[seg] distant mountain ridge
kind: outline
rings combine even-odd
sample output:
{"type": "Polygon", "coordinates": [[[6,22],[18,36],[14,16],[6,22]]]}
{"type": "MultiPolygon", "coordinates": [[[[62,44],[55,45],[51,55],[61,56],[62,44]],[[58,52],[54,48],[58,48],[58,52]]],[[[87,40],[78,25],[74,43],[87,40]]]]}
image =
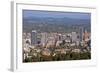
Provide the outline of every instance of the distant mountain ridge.
{"type": "Polygon", "coordinates": [[[23,22],[26,22],[30,24],[33,23],[38,23],[36,24],[41,23],[54,24],[65,24],[63,25],[67,24],[65,25],[72,24],[88,24],[86,25],[90,24],[90,19],[78,19],[65,17],[63,18],[58,18],[54,17],[56,18],[48,17],[32,17],[28,18],[23,18],[23,22]]]}
{"type": "Polygon", "coordinates": [[[23,26],[24,24],[23,29],[25,31],[29,31],[34,29],[35,30],[44,31],[48,31],[46,30],[51,31],[52,28],[55,32],[58,31],[67,31],[74,26],[78,26],[76,27],[80,26],[85,28],[89,30],[90,32],[91,26],[91,20],[86,18],[87,19],[81,19],[83,18],[79,19],[72,18],[66,17],[61,18],[51,17],[30,17],[26,18],[23,18],[23,26]],[[58,29],[59,28],[61,29],[58,29]]]}

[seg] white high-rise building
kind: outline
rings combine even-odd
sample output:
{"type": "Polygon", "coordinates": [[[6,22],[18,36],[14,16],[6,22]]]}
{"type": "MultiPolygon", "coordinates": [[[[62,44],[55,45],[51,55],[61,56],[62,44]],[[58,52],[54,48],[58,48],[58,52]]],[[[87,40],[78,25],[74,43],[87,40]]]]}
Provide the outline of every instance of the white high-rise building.
{"type": "Polygon", "coordinates": [[[44,33],[41,33],[41,42],[42,46],[45,46],[47,42],[48,38],[48,35],[45,31],[44,33]]]}
{"type": "Polygon", "coordinates": [[[72,37],[72,42],[76,42],[77,40],[77,36],[76,32],[72,32],[71,39],[72,37]]]}

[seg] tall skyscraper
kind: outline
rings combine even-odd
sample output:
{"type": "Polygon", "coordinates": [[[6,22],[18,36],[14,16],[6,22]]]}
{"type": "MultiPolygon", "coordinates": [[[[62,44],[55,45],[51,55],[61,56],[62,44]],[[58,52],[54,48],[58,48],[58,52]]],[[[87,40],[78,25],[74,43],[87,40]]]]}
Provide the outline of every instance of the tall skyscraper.
{"type": "Polygon", "coordinates": [[[45,46],[47,42],[48,38],[48,34],[44,32],[45,33],[41,33],[41,42],[42,46],[45,46]]]}
{"type": "Polygon", "coordinates": [[[72,37],[72,42],[76,42],[77,40],[77,36],[76,32],[72,32],[71,39],[72,37]]]}
{"type": "Polygon", "coordinates": [[[83,40],[83,35],[84,29],[85,28],[81,27],[79,28],[80,32],[79,31],[80,35],[79,34],[80,37],[80,42],[84,41],[83,40]]]}
{"type": "Polygon", "coordinates": [[[37,41],[37,34],[36,30],[32,30],[31,37],[31,45],[36,45],[37,41]]]}

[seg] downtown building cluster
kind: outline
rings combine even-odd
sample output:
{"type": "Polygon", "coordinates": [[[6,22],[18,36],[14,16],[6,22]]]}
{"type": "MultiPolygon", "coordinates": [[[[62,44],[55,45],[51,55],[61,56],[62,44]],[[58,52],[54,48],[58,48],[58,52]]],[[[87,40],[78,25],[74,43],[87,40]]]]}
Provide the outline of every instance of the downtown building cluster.
{"type": "Polygon", "coordinates": [[[27,55],[28,57],[28,53],[29,53],[31,49],[36,49],[38,52],[38,50],[40,51],[44,51],[42,52],[46,55],[50,55],[50,52],[53,51],[61,51],[63,53],[65,52],[66,53],[65,51],[69,49],[70,50],[68,47],[71,47],[72,51],[75,52],[80,52],[84,50],[85,49],[87,51],[91,49],[91,36],[90,32],[86,31],[88,30],[83,30],[83,28],[81,28],[79,32],[71,31],[73,32],[67,33],[62,32],[64,33],[55,32],[57,33],[53,32],[38,32],[35,30],[31,30],[33,31],[26,33],[25,31],[23,34],[23,43],[22,41],[23,45],[23,50],[26,58],[27,55]],[[83,48],[80,48],[80,46],[83,46],[83,48]],[[40,47],[39,49],[36,47],[40,47]]]}
{"type": "Polygon", "coordinates": [[[47,45],[50,46],[48,45],[52,46],[56,45],[54,46],[59,46],[60,44],[60,43],[64,42],[68,44],[68,43],[77,45],[78,46],[80,45],[78,44],[85,43],[86,43],[91,40],[90,34],[91,33],[86,31],[85,29],[84,33],[82,29],[80,33],[79,33],[72,31],[74,32],[66,33],[62,33],[48,32],[50,33],[46,32],[43,32],[39,33],[35,30],[31,30],[33,31],[28,33],[23,33],[23,45],[25,46],[27,44],[31,46],[34,46],[39,45],[43,47],[46,47],[47,45]]]}

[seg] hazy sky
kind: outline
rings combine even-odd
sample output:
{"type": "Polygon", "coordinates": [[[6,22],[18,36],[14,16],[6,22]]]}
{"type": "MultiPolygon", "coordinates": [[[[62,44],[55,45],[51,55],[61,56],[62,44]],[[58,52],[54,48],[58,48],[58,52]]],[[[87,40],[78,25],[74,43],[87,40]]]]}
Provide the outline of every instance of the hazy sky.
{"type": "Polygon", "coordinates": [[[43,11],[29,10],[23,10],[23,16],[24,18],[33,17],[52,17],[59,18],[68,17],[72,18],[85,19],[90,19],[91,18],[91,14],[90,13],[86,13],[74,12],[62,12],[48,11],[43,11]]]}

